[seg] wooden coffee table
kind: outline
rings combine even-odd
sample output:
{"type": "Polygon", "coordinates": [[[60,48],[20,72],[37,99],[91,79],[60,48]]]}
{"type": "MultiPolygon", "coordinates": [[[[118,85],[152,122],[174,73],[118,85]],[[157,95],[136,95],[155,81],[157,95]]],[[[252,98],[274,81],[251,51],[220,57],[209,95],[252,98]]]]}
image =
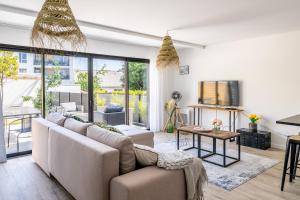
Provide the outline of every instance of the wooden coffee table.
{"type": "Polygon", "coordinates": [[[240,161],[240,156],[241,152],[240,145],[240,134],[235,132],[224,131],[220,131],[202,130],[194,129],[198,126],[184,126],[177,129],[177,148],[179,151],[180,134],[183,133],[188,133],[193,134],[193,146],[182,150],[198,149],[198,157],[207,162],[223,167],[227,167],[239,161],[240,161]],[[237,157],[232,157],[227,155],[226,152],[226,142],[225,141],[236,138],[238,142],[238,148],[237,157]],[[201,138],[202,136],[212,138],[213,140],[213,150],[209,150],[201,148],[201,138]],[[223,153],[217,153],[216,148],[216,144],[217,140],[219,140],[223,141],[223,153]],[[215,161],[208,160],[208,158],[214,156],[221,156],[223,157],[223,161],[222,163],[214,162],[215,161]],[[197,139],[198,143],[196,148],[195,144],[195,136],[197,136],[197,139]],[[226,158],[227,159],[233,160],[229,162],[226,162],[226,158]],[[203,156],[202,152],[207,152],[203,156]]]}

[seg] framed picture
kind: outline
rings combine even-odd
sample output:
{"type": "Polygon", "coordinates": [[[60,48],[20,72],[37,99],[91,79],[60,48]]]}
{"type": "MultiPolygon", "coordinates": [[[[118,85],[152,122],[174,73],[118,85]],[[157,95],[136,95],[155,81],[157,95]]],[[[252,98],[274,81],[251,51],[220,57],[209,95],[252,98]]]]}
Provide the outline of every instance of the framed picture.
{"type": "Polygon", "coordinates": [[[183,65],[185,66],[180,66],[179,69],[179,74],[182,75],[188,75],[189,73],[189,65],[183,65]]]}

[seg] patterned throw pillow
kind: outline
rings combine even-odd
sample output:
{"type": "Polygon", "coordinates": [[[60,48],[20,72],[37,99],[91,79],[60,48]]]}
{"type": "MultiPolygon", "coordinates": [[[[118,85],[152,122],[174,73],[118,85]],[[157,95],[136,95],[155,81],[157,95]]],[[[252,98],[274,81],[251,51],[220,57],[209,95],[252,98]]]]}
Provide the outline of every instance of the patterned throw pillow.
{"type": "Polygon", "coordinates": [[[101,122],[94,122],[93,124],[101,128],[107,129],[107,130],[121,134],[123,134],[121,131],[114,127],[106,124],[107,123],[101,122]]]}

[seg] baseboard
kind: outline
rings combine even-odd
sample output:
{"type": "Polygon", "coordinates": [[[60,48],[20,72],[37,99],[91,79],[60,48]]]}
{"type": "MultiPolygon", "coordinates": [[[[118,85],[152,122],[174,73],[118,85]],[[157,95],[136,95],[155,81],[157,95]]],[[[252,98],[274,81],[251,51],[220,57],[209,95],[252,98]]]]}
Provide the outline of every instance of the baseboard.
{"type": "Polygon", "coordinates": [[[272,143],[271,146],[273,148],[284,150],[285,150],[285,145],[281,144],[276,144],[272,143]]]}

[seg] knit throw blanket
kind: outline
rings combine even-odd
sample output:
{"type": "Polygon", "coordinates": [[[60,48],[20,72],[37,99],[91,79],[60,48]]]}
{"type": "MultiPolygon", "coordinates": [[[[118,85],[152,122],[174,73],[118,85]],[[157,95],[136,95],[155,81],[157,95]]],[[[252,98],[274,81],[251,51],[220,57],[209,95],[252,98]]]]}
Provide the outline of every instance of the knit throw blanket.
{"type": "Polygon", "coordinates": [[[207,181],[208,180],[207,176],[206,171],[202,163],[201,159],[193,157],[181,151],[175,151],[177,152],[167,153],[158,153],[158,159],[157,166],[168,170],[183,169],[184,169],[185,176],[187,187],[187,200],[202,200],[204,199],[203,190],[203,186],[207,181]]]}

